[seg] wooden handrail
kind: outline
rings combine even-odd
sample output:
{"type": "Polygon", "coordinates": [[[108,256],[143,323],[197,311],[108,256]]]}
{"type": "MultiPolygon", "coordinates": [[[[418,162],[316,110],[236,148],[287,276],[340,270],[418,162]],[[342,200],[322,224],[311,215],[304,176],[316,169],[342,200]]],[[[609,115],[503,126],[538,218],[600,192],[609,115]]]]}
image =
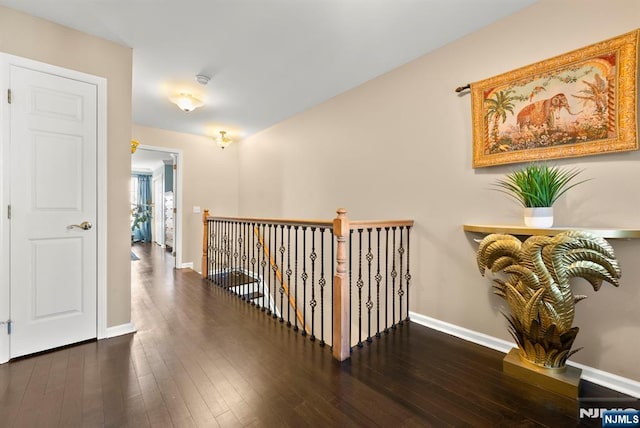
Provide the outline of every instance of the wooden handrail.
{"type": "Polygon", "coordinates": [[[299,219],[285,219],[263,218],[241,217],[228,217],[210,216],[206,218],[209,220],[238,221],[251,223],[270,224],[300,226],[325,227],[332,227],[332,220],[299,219]]]}
{"type": "MultiPolygon", "coordinates": [[[[231,217],[207,216],[207,220],[239,221],[252,223],[284,225],[299,226],[324,227],[329,227],[333,226],[333,220],[307,219],[284,219],[264,218],[242,217],[231,217]]],[[[412,227],[414,224],[414,220],[355,220],[349,222],[350,229],[373,228],[400,227],[412,227]]]]}
{"type": "Polygon", "coordinates": [[[296,303],[295,298],[290,295],[289,290],[288,284],[285,282],[280,270],[277,265],[274,259],[270,254],[268,249],[265,245],[264,240],[262,236],[259,231],[258,227],[254,227],[254,233],[258,240],[266,256],[269,260],[270,266],[275,269],[275,273],[278,280],[281,284],[286,294],[291,305],[295,311],[296,316],[305,330],[309,335],[310,331],[308,327],[304,322],[304,319],[297,306],[297,301],[296,303]]]}

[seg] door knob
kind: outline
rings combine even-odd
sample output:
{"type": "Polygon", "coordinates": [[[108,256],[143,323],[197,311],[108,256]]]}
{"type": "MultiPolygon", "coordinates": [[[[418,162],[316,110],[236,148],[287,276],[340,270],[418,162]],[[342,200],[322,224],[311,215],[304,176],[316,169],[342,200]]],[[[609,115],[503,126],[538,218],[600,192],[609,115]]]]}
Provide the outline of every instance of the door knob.
{"type": "Polygon", "coordinates": [[[67,230],[68,229],[78,228],[84,230],[89,230],[92,228],[92,224],[86,220],[79,225],[74,224],[67,226],[67,230]]]}

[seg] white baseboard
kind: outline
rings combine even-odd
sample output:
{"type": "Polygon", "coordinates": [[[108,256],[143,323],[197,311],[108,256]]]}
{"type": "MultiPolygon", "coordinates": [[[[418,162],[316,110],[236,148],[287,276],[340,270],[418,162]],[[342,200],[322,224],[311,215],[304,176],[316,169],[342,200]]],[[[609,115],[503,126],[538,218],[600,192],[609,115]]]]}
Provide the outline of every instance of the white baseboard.
{"type": "MultiPolygon", "coordinates": [[[[505,353],[517,346],[515,343],[484,334],[452,324],[410,311],[409,314],[411,321],[416,323],[471,342],[505,353]]],[[[582,370],[581,378],[594,383],[640,399],[640,382],[571,361],[569,361],[569,364],[582,370]]]]}
{"type": "Polygon", "coordinates": [[[137,331],[135,325],[131,322],[129,323],[123,324],[107,328],[106,337],[104,338],[110,338],[119,336],[127,334],[134,333],[137,331]]]}
{"type": "Polygon", "coordinates": [[[194,267],[194,263],[192,262],[188,262],[186,263],[182,263],[180,267],[178,268],[185,268],[192,269],[192,271],[194,267]]]}

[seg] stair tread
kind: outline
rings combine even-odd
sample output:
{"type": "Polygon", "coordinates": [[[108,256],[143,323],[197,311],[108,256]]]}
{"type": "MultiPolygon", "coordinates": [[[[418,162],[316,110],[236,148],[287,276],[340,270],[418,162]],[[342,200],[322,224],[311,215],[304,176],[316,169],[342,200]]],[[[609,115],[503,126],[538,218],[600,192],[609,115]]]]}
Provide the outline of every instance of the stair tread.
{"type": "Polygon", "coordinates": [[[264,296],[262,293],[253,291],[255,292],[248,293],[241,296],[244,299],[248,300],[252,300],[257,299],[264,296]]]}
{"type": "Polygon", "coordinates": [[[230,272],[226,272],[216,274],[210,279],[215,283],[220,286],[231,288],[254,283],[258,283],[258,280],[242,272],[238,271],[234,271],[230,272]]]}

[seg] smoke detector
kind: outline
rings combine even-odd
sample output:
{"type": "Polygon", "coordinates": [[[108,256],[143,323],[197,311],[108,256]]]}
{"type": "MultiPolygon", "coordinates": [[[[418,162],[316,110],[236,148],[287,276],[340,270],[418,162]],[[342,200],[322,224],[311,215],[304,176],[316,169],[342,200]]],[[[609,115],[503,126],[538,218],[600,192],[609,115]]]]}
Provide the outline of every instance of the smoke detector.
{"type": "Polygon", "coordinates": [[[200,84],[203,85],[207,85],[210,80],[210,77],[202,74],[199,74],[195,76],[195,80],[200,84]]]}

